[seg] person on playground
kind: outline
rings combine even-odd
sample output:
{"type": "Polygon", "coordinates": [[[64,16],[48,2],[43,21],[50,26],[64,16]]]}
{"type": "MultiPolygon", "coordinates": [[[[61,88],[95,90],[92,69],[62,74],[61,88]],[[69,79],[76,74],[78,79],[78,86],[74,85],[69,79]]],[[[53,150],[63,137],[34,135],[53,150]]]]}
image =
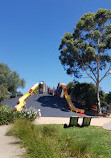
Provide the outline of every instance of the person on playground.
{"type": "Polygon", "coordinates": [[[39,119],[41,116],[41,111],[42,110],[38,109],[37,116],[39,119]]]}

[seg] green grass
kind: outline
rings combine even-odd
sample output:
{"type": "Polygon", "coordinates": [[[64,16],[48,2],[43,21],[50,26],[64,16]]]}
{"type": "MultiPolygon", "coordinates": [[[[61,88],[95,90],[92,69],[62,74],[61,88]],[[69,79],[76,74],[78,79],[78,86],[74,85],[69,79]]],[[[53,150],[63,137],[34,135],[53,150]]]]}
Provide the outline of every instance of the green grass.
{"type": "Polygon", "coordinates": [[[76,127],[72,127],[64,129],[62,125],[33,125],[29,122],[25,120],[17,120],[14,124],[13,128],[8,132],[8,135],[12,135],[17,137],[21,139],[21,144],[25,147],[27,152],[26,153],[24,157],[29,158],[110,158],[111,156],[111,131],[108,131],[103,129],[99,127],[91,127],[93,126],[80,128],[76,127]]]}

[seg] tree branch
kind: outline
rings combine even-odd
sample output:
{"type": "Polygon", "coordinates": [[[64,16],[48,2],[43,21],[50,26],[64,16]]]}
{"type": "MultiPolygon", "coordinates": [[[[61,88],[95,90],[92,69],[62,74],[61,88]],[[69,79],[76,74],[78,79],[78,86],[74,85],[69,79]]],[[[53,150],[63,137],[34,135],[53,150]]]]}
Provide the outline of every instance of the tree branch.
{"type": "Polygon", "coordinates": [[[101,79],[99,82],[99,83],[107,76],[109,71],[111,68],[111,62],[109,68],[105,74],[101,79]]]}
{"type": "Polygon", "coordinates": [[[88,66],[90,69],[96,80],[97,80],[97,78],[93,70],[89,64],[88,65],[88,66]]]}
{"type": "Polygon", "coordinates": [[[96,83],[96,82],[92,76],[88,73],[83,63],[82,65],[84,70],[89,77],[96,83]]]}

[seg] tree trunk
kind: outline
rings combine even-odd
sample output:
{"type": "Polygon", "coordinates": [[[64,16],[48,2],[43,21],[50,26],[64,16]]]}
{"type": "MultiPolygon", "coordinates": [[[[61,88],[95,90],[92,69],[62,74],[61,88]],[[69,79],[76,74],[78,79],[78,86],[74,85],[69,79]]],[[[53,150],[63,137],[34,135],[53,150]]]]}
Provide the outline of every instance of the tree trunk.
{"type": "Polygon", "coordinates": [[[99,65],[100,57],[100,53],[98,53],[97,62],[97,80],[96,84],[97,98],[97,112],[100,113],[101,113],[100,103],[99,90],[99,65]]]}
{"type": "Polygon", "coordinates": [[[99,83],[98,80],[96,86],[97,90],[96,88],[97,94],[97,112],[100,113],[101,113],[100,104],[99,89],[99,83]]]}

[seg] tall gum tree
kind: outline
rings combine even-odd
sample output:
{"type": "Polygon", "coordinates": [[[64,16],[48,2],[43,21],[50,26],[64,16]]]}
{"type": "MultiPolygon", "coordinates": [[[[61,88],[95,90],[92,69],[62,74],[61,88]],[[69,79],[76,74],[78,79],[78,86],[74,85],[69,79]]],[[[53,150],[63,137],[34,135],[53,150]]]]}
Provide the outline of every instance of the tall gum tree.
{"type": "Polygon", "coordinates": [[[100,104],[99,89],[99,85],[102,80],[107,76],[109,75],[109,71],[111,70],[111,57],[108,50],[110,50],[111,48],[111,10],[103,9],[98,9],[96,13],[88,13],[83,15],[77,23],[73,33],[65,33],[61,40],[61,43],[59,47],[60,53],[59,60],[60,58],[61,63],[64,67],[67,72],[67,74],[71,75],[74,74],[74,77],[79,78],[83,76],[82,71],[86,73],[95,83],[96,84],[97,96],[97,110],[99,114],[100,112],[100,104]],[[105,71],[104,75],[100,77],[100,73],[104,70],[105,71]]]}

